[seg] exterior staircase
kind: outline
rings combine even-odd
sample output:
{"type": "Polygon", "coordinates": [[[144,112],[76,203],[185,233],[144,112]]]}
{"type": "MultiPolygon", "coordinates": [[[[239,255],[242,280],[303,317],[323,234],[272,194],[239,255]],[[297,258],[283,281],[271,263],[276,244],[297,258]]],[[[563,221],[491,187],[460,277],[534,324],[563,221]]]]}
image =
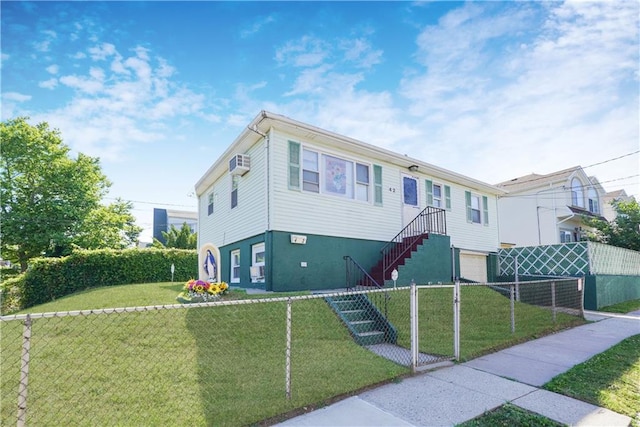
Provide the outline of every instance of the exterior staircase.
{"type": "Polygon", "coordinates": [[[384,286],[386,280],[390,280],[392,271],[400,265],[404,265],[404,263],[419,246],[423,244],[425,239],[428,239],[430,234],[439,234],[446,235],[446,210],[430,206],[426,206],[412,221],[381,249],[381,259],[377,265],[373,267],[369,275],[374,278],[376,282],[384,286]]]}
{"type": "MultiPolygon", "coordinates": [[[[385,343],[397,344],[397,332],[395,328],[365,294],[351,294],[325,298],[329,305],[336,313],[348,329],[353,338],[359,345],[366,346],[385,343]]],[[[388,298],[387,294],[373,294],[382,298],[388,298]]]]}
{"type": "Polygon", "coordinates": [[[395,244],[394,251],[395,253],[391,262],[387,265],[385,265],[385,259],[383,256],[376,265],[370,270],[369,274],[376,282],[382,284],[384,287],[385,280],[390,280],[390,272],[402,265],[404,265],[407,259],[411,258],[412,254],[417,250],[418,246],[422,245],[429,237],[429,233],[424,233],[416,236],[405,237],[395,244]]]}

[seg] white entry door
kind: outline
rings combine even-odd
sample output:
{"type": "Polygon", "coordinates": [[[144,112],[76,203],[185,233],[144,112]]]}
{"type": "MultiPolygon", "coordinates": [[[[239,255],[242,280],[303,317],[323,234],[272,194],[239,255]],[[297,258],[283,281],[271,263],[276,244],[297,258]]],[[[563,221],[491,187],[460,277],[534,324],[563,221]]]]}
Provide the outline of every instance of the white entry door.
{"type": "Polygon", "coordinates": [[[403,227],[409,224],[420,212],[419,182],[418,178],[408,175],[401,175],[402,181],[402,194],[403,200],[402,209],[403,209],[402,213],[403,227]]]}

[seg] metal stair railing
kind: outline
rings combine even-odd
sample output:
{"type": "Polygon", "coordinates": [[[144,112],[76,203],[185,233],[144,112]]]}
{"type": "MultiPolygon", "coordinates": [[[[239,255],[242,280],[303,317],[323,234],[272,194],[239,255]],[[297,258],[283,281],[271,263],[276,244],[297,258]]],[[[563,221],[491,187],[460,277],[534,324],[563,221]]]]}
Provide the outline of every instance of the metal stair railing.
{"type": "Polygon", "coordinates": [[[387,274],[394,264],[407,254],[405,253],[411,250],[414,244],[429,234],[437,234],[446,235],[446,211],[441,208],[427,206],[401,231],[381,249],[382,259],[382,275],[383,281],[391,278],[387,274]]]}
{"type": "MultiPolygon", "coordinates": [[[[343,258],[346,264],[346,287],[349,291],[353,290],[357,291],[360,290],[383,289],[384,285],[379,283],[356,261],[350,255],[345,255],[343,258]]],[[[374,305],[384,308],[384,316],[387,317],[387,308],[389,297],[388,292],[383,292],[381,293],[373,293],[369,295],[373,300],[374,305]]]]}

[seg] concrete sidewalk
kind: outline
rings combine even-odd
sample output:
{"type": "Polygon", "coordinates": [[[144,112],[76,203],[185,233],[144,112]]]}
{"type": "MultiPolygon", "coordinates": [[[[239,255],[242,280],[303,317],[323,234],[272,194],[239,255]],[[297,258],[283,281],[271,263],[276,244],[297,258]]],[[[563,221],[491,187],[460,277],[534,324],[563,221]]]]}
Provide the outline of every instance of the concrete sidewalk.
{"type": "Polygon", "coordinates": [[[556,376],[608,349],[626,338],[640,333],[640,311],[625,315],[614,315],[602,313],[587,312],[585,316],[594,322],[525,343],[464,363],[414,376],[396,384],[388,384],[315,411],[291,419],[277,425],[289,426],[452,426],[474,418],[509,402],[520,407],[545,416],[561,423],[574,426],[628,426],[631,421],[629,417],[577,400],[538,388],[556,376]]]}

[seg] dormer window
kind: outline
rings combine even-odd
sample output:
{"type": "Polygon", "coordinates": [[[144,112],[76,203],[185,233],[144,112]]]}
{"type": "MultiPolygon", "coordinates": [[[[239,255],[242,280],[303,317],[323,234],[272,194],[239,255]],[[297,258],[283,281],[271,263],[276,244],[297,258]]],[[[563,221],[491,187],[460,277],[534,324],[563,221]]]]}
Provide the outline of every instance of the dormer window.
{"type": "Polygon", "coordinates": [[[577,178],[573,178],[571,182],[572,205],[583,208],[585,207],[584,201],[583,186],[581,181],[577,178]]]}
{"type": "Polygon", "coordinates": [[[591,213],[598,214],[600,213],[599,204],[599,200],[598,195],[596,191],[593,187],[590,187],[588,192],[588,196],[589,210],[591,213]]]}

